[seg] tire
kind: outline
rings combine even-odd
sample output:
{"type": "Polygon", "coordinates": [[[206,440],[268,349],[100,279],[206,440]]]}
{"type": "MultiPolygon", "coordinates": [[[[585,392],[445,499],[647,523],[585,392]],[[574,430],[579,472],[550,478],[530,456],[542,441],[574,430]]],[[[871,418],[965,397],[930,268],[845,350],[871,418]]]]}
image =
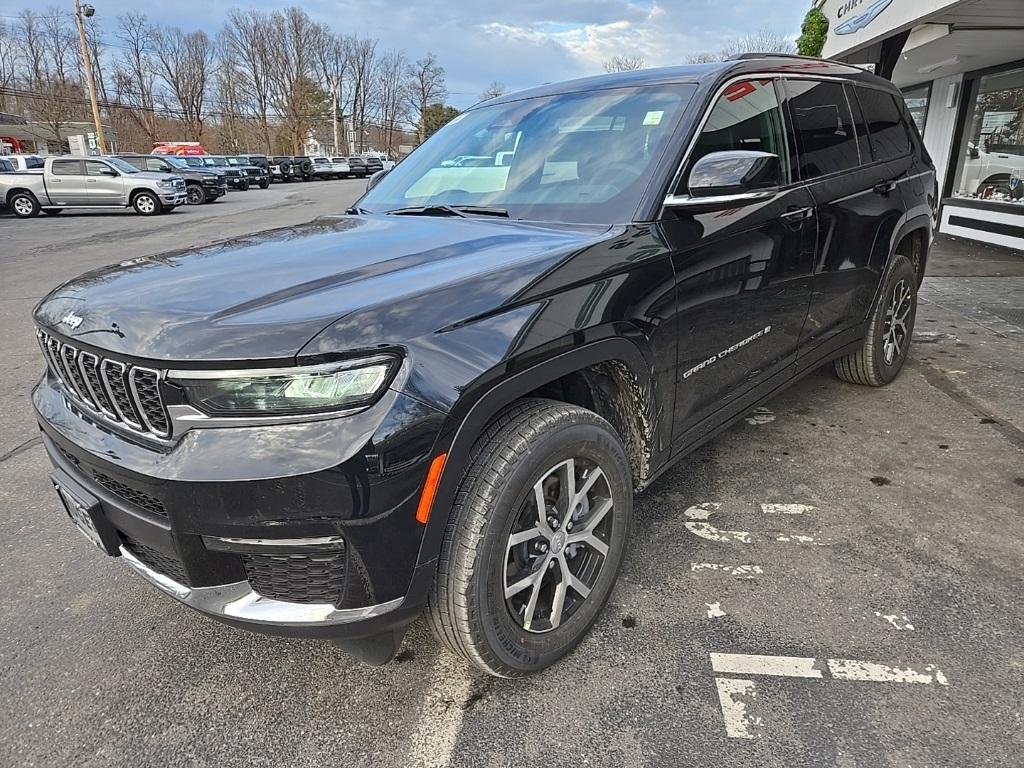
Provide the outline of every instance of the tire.
{"type": "Polygon", "coordinates": [[[860,349],[833,362],[838,377],[852,383],[875,387],[887,385],[899,375],[908,355],[916,316],[918,276],[910,260],[902,254],[897,254],[893,258],[885,279],[866,334],[860,349]]]}
{"type": "Polygon", "coordinates": [[[203,187],[198,184],[192,184],[187,186],[186,193],[186,205],[199,205],[209,201],[209,196],[203,187]]]}
{"type": "Polygon", "coordinates": [[[245,179],[241,184],[240,190],[244,192],[249,190],[251,185],[249,181],[245,179]]]}
{"type": "Polygon", "coordinates": [[[283,178],[287,179],[291,172],[292,164],[287,161],[283,161],[279,166],[281,174],[283,178]]]}
{"type": "Polygon", "coordinates": [[[63,209],[61,208],[50,208],[46,209],[42,209],[42,213],[47,214],[45,215],[53,216],[57,215],[61,213],[63,209]]]}
{"type": "Polygon", "coordinates": [[[297,164],[299,168],[302,175],[307,176],[311,175],[312,169],[312,161],[305,159],[298,162],[297,164]]]}
{"type": "Polygon", "coordinates": [[[259,188],[263,190],[265,190],[269,188],[271,182],[268,178],[267,180],[263,180],[258,183],[259,188]]]}
{"type": "Polygon", "coordinates": [[[135,194],[132,200],[132,206],[137,213],[146,216],[156,215],[162,212],[162,205],[159,199],[153,193],[146,191],[142,191],[135,194]]]}
{"type": "Polygon", "coordinates": [[[17,192],[8,199],[8,205],[16,217],[23,218],[30,218],[38,216],[41,209],[38,201],[30,192],[17,192]]]}
{"type": "Polygon", "coordinates": [[[611,593],[625,553],[632,516],[632,484],[630,466],[620,440],[611,425],[596,414],[577,406],[546,400],[525,400],[508,407],[477,439],[448,520],[434,584],[428,596],[427,618],[433,632],[446,646],[491,676],[520,677],[541,671],[572,651],[594,624],[611,593]],[[553,492],[566,486],[570,459],[583,505],[570,520],[567,497],[553,492]],[[560,520],[540,522],[535,493],[547,494],[545,513],[560,520]],[[561,592],[561,610],[554,607],[561,592]],[[594,546],[574,536],[596,541],[594,546]],[[589,489],[582,484],[592,477],[589,489]]]}

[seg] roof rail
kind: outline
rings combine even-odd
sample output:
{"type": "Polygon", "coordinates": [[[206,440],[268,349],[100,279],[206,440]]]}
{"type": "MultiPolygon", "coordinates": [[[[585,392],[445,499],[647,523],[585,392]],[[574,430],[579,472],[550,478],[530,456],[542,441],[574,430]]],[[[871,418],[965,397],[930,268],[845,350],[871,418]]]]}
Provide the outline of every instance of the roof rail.
{"type": "Polygon", "coordinates": [[[768,58],[780,58],[822,61],[820,57],[805,56],[793,53],[773,52],[752,52],[748,53],[741,53],[728,57],[725,61],[738,61],[768,58]]]}

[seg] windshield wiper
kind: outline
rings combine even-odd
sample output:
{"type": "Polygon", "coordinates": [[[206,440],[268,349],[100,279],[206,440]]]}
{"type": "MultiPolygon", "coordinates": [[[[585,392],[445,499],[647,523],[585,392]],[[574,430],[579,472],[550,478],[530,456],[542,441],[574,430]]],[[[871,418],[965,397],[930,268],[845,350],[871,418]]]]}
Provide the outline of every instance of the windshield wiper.
{"type": "Polygon", "coordinates": [[[462,217],[473,215],[481,215],[498,216],[508,218],[509,214],[505,209],[493,207],[468,205],[461,205],[453,206],[441,204],[434,204],[430,205],[404,207],[387,211],[388,214],[399,215],[442,215],[462,217]]]}

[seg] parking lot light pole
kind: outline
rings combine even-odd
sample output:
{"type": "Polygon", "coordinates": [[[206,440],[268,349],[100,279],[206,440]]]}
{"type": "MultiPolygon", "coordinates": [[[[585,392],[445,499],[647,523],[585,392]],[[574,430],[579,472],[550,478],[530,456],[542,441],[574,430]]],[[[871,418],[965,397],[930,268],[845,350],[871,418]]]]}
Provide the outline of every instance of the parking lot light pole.
{"type": "Polygon", "coordinates": [[[83,17],[92,17],[95,13],[94,7],[88,4],[82,5],[79,0],[75,0],[75,15],[79,36],[80,48],[87,81],[98,146],[102,155],[107,154],[106,144],[97,101],[95,84],[92,66],[84,29],[83,17]]]}

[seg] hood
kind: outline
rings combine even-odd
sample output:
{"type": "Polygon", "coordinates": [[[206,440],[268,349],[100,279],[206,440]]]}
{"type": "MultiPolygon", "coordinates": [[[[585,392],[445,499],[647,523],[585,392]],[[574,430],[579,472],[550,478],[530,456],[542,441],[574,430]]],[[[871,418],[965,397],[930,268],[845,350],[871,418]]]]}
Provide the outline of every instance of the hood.
{"type": "Polygon", "coordinates": [[[147,171],[139,171],[138,173],[130,174],[130,178],[135,179],[167,180],[169,178],[181,178],[177,172],[147,171]]]}
{"type": "MultiPolygon", "coordinates": [[[[197,249],[125,261],[86,274],[61,286],[41,301],[34,312],[37,323],[64,336],[115,353],[156,361],[197,361],[292,360],[302,347],[322,330],[346,315],[370,308],[389,307],[402,314],[416,313],[416,305],[454,287],[462,299],[450,308],[451,321],[493,311],[526,289],[566,256],[605,237],[608,227],[542,225],[494,219],[381,215],[327,217],[299,227],[279,230],[197,249]]],[[[386,329],[377,337],[398,345],[406,340],[386,338],[386,329]]]]}

